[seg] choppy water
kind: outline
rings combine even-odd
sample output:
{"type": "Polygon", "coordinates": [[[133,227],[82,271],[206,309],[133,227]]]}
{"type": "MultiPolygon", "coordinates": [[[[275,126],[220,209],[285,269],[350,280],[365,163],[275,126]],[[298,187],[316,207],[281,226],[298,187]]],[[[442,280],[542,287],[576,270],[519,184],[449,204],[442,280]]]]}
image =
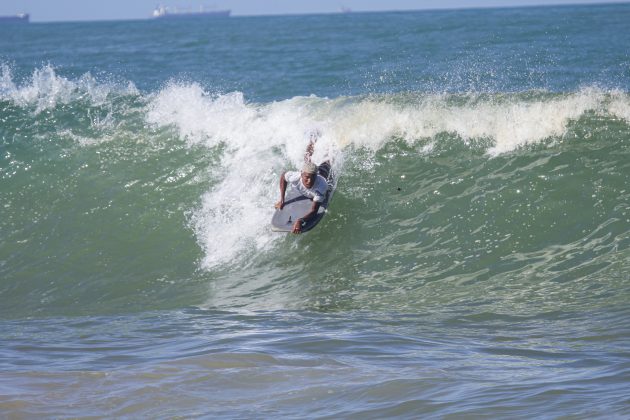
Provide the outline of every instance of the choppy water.
{"type": "Polygon", "coordinates": [[[243,18],[191,23],[163,22],[40,24],[0,29],[0,411],[5,416],[30,417],[138,416],[311,417],[630,417],[630,75],[628,5],[495,10],[243,18]],[[320,131],[314,160],[332,155],[340,179],[329,214],[313,232],[297,237],[273,233],[268,229],[282,171],[299,165],[311,131],[320,131]]]}

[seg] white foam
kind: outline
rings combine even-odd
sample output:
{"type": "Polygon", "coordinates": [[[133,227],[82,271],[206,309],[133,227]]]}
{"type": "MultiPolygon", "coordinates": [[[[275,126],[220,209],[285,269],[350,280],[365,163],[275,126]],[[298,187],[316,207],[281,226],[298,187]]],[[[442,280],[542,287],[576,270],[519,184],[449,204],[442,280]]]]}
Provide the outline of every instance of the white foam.
{"type": "Polygon", "coordinates": [[[138,95],[139,93],[135,86],[130,82],[122,86],[116,83],[104,82],[97,81],[89,72],[74,80],[59,76],[53,66],[47,65],[33,71],[30,79],[21,84],[16,83],[11,68],[4,63],[0,67],[0,99],[9,100],[20,106],[35,106],[35,114],[53,108],[60,104],[67,104],[76,100],[87,99],[94,105],[103,105],[110,94],[138,95]]]}
{"type": "Polygon", "coordinates": [[[608,109],[611,114],[620,119],[630,122],[630,96],[627,94],[620,91],[612,91],[611,94],[611,101],[608,109]]]}
{"type": "Polygon", "coordinates": [[[538,100],[516,100],[512,97],[499,100],[495,98],[481,99],[472,96],[463,104],[449,104],[448,96],[442,95],[427,96],[415,104],[398,105],[380,100],[363,100],[337,113],[329,127],[342,146],[348,144],[368,147],[376,150],[393,138],[400,138],[412,143],[420,139],[431,139],[440,133],[452,133],[467,141],[477,139],[491,139],[495,145],[487,150],[488,154],[495,155],[512,151],[520,147],[563,135],[566,131],[569,123],[590,111],[601,112],[613,111],[625,117],[627,97],[614,102],[610,109],[605,107],[607,93],[597,89],[585,89],[573,94],[538,100]]]}
{"type": "Polygon", "coordinates": [[[173,126],[191,144],[214,148],[223,144],[223,154],[218,168],[211,168],[217,181],[204,195],[199,209],[194,214],[193,225],[199,241],[205,251],[204,267],[210,268],[265,249],[284,236],[271,233],[268,226],[278,194],[278,177],[284,170],[299,167],[308,141],[308,133],[318,129],[321,133],[314,156],[316,162],[331,156],[341,162],[343,151],[361,147],[377,150],[394,138],[403,139],[411,143],[424,139],[431,140],[422,150],[431,154],[437,134],[446,132],[456,135],[465,141],[483,138],[494,142],[486,153],[493,155],[509,152],[523,146],[565,134],[570,122],[590,111],[601,113],[614,113],[627,119],[628,99],[623,93],[611,101],[609,94],[597,89],[586,89],[567,95],[538,94],[534,96],[512,95],[478,97],[473,95],[456,98],[446,95],[429,95],[411,100],[402,96],[338,98],[300,97],[263,104],[248,103],[239,91],[223,95],[206,93],[199,85],[170,83],[150,101],[147,119],[152,124],[173,126]]]}

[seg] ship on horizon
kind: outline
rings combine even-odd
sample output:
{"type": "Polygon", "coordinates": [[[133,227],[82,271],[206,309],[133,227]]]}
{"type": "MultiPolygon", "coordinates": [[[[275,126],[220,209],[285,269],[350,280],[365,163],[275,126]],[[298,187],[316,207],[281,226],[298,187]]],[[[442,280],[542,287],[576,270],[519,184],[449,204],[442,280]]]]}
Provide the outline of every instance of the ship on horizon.
{"type": "Polygon", "coordinates": [[[183,10],[173,9],[159,5],[152,13],[152,17],[156,19],[171,19],[194,18],[212,18],[229,17],[232,10],[206,10],[202,7],[200,7],[199,11],[183,10]]]}
{"type": "Polygon", "coordinates": [[[30,19],[30,15],[27,13],[19,13],[19,14],[7,16],[0,16],[0,24],[9,23],[29,23],[30,19]]]}

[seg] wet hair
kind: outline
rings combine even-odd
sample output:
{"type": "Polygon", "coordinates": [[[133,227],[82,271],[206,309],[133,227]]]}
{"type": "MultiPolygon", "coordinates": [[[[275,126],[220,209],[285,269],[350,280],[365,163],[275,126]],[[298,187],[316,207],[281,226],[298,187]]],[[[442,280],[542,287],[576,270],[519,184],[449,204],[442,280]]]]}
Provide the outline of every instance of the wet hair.
{"type": "Polygon", "coordinates": [[[314,175],[317,173],[318,166],[311,162],[307,162],[303,165],[302,169],[302,173],[314,175]]]}

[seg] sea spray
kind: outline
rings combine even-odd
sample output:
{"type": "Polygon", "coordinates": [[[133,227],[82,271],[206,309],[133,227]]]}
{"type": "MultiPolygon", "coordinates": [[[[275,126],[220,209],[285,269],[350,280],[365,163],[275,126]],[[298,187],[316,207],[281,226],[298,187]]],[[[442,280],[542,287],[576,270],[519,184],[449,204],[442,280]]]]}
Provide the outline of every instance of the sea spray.
{"type": "Polygon", "coordinates": [[[104,82],[98,80],[89,73],[85,73],[77,79],[70,79],[59,75],[56,69],[50,64],[34,70],[30,78],[21,82],[15,80],[11,67],[5,63],[0,66],[0,99],[10,101],[20,107],[34,107],[33,112],[38,114],[46,110],[51,110],[60,105],[67,105],[75,101],[85,100],[93,106],[99,106],[111,101],[113,97],[123,95],[138,95],[139,91],[132,82],[122,83],[108,81],[104,82]]]}

